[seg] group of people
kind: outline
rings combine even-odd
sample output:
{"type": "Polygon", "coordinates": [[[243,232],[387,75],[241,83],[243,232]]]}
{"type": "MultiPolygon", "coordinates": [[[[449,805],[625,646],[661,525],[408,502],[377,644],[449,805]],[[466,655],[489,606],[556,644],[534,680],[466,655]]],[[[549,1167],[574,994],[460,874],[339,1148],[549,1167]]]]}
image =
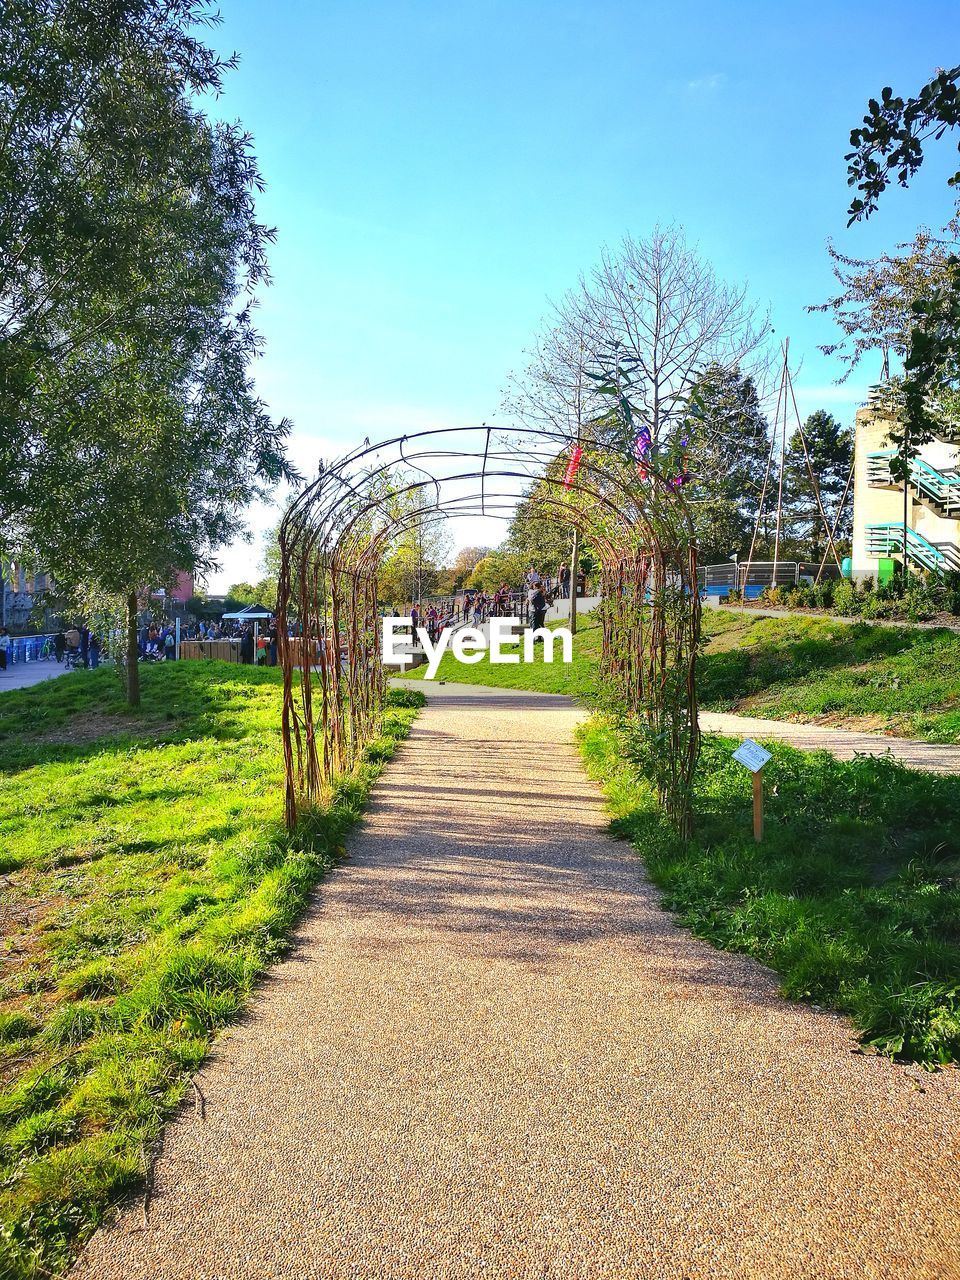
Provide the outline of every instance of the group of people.
{"type": "MultiPolygon", "coordinates": [[[[191,619],[181,633],[184,640],[213,641],[220,640],[239,641],[241,663],[276,666],[278,662],[277,631],[273,621],[257,630],[252,623],[239,620],[225,619],[208,621],[191,619]]],[[[157,639],[161,642],[166,659],[173,658],[176,653],[175,639],[172,626],[165,631],[159,631],[157,639]]],[[[155,656],[148,651],[147,657],[155,656]]]]}
{"type": "Polygon", "coordinates": [[[413,604],[409,614],[415,632],[418,627],[426,628],[431,644],[436,643],[440,633],[451,621],[450,615],[444,613],[435,603],[431,602],[425,606],[413,604]]]}
{"type": "Polygon", "coordinates": [[[464,620],[471,620],[476,627],[492,617],[510,616],[512,603],[513,593],[505,583],[500,588],[493,592],[484,592],[478,589],[465,589],[461,608],[464,620]]]}
{"type": "Polygon", "coordinates": [[[84,624],[70,626],[65,630],[59,631],[54,638],[54,655],[58,665],[66,661],[69,666],[80,666],[93,669],[99,667],[102,649],[101,637],[84,624]]]}
{"type": "Polygon", "coordinates": [[[566,563],[561,563],[555,578],[549,574],[542,574],[531,564],[520,589],[512,589],[505,583],[494,591],[484,591],[479,588],[467,587],[458,598],[445,608],[442,603],[431,601],[411,606],[410,613],[414,627],[426,627],[431,643],[435,643],[441,631],[454,622],[471,623],[478,627],[493,617],[506,617],[524,612],[520,604],[526,594],[526,611],[533,626],[543,626],[548,608],[558,599],[569,599],[571,590],[570,570],[566,563]]]}
{"type": "Polygon", "coordinates": [[[549,574],[541,575],[531,564],[525,578],[528,596],[539,587],[549,598],[551,603],[558,598],[567,600],[570,596],[571,582],[569,566],[562,562],[558,568],[556,581],[549,574]]]}

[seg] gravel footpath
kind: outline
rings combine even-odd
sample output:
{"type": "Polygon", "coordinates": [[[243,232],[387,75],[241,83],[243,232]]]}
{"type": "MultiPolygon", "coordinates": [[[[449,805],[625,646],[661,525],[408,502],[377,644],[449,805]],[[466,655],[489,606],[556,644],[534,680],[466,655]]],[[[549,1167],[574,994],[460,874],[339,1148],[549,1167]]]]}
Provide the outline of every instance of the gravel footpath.
{"type": "Polygon", "coordinates": [[[819,725],[804,724],[744,716],[733,713],[715,713],[700,711],[699,720],[702,731],[735,736],[774,739],[803,750],[825,750],[841,759],[848,760],[858,755],[888,756],[913,769],[950,774],[960,774],[960,745],[941,744],[819,725]]]}
{"type": "Polygon", "coordinates": [[[579,712],[563,697],[450,685],[425,687],[431,702],[377,788],[366,821],[350,842],[351,859],[322,886],[292,958],[276,967],[244,1022],[223,1035],[199,1080],[206,1116],[191,1102],[168,1128],[149,1206],[135,1203],[89,1244],[74,1280],[260,1280],[267,1277],[326,1280],[465,1280],[475,1277],[545,1280],[902,1277],[960,1277],[957,1173],[960,1072],[927,1074],[860,1053],[843,1018],[779,1000],[774,976],[748,959],[716,951],[672,925],[627,847],[607,837],[601,798],[585,777],[570,738],[579,712]]]}

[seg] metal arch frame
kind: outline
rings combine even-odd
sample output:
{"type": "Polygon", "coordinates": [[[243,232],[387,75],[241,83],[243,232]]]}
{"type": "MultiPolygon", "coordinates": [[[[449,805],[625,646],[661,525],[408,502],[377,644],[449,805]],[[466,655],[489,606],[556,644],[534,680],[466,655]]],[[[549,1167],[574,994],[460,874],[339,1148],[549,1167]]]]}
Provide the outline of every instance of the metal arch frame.
{"type": "Polygon", "coordinates": [[[386,688],[380,650],[379,568],[392,540],[423,519],[475,515],[507,519],[521,500],[532,500],[543,513],[577,529],[597,550],[601,566],[602,676],[605,690],[618,708],[644,728],[653,778],[668,818],[682,836],[691,830],[693,777],[699,750],[695,666],[701,624],[693,525],[682,492],[655,468],[604,447],[586,446],[572,483],[553,472],[572,442],[563,432],[519,426],[495,442],[486,423],[481,427],[433,428],[357,448],[321,471],[293,500],[280,526],[281,563],[277,611],[279,657],[283,670],[282,738],[286,779],[285,820],[291,830],[305,809],[326,799],[334,779],[355,766],[380,729],[386,688]],[[483,449],[455,448],[465,433],[482,434],[483,449]],[[475,485],[474,490],[445,496],[444,486],[475,485]],[[538,486],[533,494],[517,491],[516,482],[538,486]],[[396,506],[406,498],[414,503],[404,511],[396,506]],[[437,474],[454,460],[453,472],[437,474]],[[295,616],[298,635],[289,634],[295,616]]]}

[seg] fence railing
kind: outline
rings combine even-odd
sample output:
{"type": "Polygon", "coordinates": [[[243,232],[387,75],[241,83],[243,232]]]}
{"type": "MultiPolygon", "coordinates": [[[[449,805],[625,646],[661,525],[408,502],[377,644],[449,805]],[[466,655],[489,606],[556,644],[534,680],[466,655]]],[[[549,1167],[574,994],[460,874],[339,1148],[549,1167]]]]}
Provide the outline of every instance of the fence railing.
{"type": "Polygon", "coordinates": [[[719,564],[700,566],[698,572],[700,589],[703,594],[727,594],[733,591],[741,591],[748,598],[760,595],[762,591],[770,587],[794,586],[805,580],[814,580],[818,577],[840,577],[836,564],[826,564],[821,573],[819,564],[789,561],[752,561],[748,563],[731,561],[719,564]]]}
{"type": "Polygon", "coordinates": [[[7,658],[8,664],[36,661],[54,657],[54,648],[55,634],[21,637],[10,637],[7,649],[7,658]]]}

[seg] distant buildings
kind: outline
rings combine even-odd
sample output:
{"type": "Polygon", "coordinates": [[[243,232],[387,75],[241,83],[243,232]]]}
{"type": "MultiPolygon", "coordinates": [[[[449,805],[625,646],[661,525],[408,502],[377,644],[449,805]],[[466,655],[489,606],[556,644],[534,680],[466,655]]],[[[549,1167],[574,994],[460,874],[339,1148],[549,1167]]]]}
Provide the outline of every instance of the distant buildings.
{"type": "MultiPolygon", "coordinates": [[[[51,576],[47,572],[30,570],[23,565],[15,563],[7,566],[6,571],[0,566],[0,624],[15,632],[47,631],[60,622],[60,612],[63,602],[54,599],[54,585],[51,576]]],[[[184,605],[195,594],[195,582],[191,573],[181,572],[177,576],[172,589],[149,592],[150,611],[157,609],[171,617],[185,612],[184,605]]]]}
{"type": "MultiPolygon", "coordinates": [[[[5,567],[0,566],[0,624],[12,630],[22,630],[30,628],[34,607],[38,600],[50,590],[51,582],[49,575],[41,571],[28,570],[25,566],[14,563],[5,567]]],[[[49,611],[43,609],[44,615],[49,611]]]]}

